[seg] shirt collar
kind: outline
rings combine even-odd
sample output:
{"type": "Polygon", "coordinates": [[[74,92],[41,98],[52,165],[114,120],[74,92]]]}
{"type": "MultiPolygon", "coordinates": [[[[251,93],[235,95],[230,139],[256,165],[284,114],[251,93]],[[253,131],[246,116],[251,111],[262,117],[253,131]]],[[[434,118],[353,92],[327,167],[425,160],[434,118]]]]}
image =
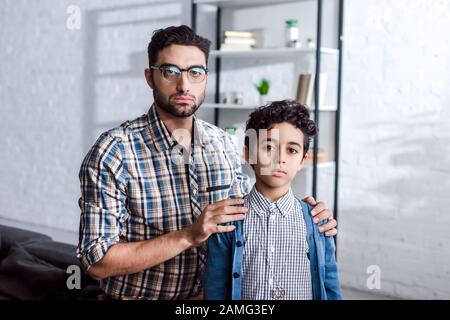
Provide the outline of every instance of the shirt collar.
{"type": "Polygon", "coordinates": [[[272,211],[279,211],[283,217],[290,213],[294,211],[295,207],[295,197],[291,189],[283,196],[275,202],[271,202],[255,188],[257,187],[253,185],[253,188],[249,194],[249,205],[251,210],[256,212],[260,216],[268,214],[272,211]]]}
{"type": "MultiPolygon", "coordinates": [[[[172,138],[171,134],[164,123],[157,114],[155,105],[153,104],[150,108],[147,114],[148,132],[151,137],[156,148],[158,152],[163,152],[173,147],[178,144],[176,140],[172,138]]],[[[204,146],[204,141],[203,137],[205,136],[203,128],[199,122],[196,116],[194,114],[193,118],[194,138],[194,145],[199,145],[204,146]]]]}

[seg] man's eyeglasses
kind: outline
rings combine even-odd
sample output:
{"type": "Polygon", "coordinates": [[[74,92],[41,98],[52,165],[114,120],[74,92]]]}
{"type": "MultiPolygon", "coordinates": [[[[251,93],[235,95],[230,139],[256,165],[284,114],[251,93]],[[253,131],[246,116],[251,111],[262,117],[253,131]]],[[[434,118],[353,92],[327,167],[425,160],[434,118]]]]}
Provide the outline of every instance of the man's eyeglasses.
{"type": "Polygon", "coordinates": [[[178,66],[174,65],[166,64],[158,66],[150,66],[150,68],[156,70],[156,69],[160,70],[163,78],[169,82],[173,83],[179,80],[183,71],[187,72],[187,77],[191,83],[199,83],[205,80],[208,71],[205,67],[201,66],[191,66],[186,69],[179,68],[178,66]]]}

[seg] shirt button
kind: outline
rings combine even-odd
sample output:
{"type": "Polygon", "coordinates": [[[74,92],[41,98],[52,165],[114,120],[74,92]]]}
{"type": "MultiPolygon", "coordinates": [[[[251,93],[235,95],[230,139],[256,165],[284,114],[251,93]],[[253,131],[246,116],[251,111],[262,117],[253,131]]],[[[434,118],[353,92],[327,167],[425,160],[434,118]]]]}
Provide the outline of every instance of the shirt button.
{"type": "Polygon", "coordinates": [[[275,250],[274,246],[271,246],[270,248],[270,252],[273,253],[275,252],[275,250]]]}
{"type": "Polygon", "coordinates": [[[273,221],[275,218],[274,214],[273,216],[272,214],[270,217],[270,221],[271,219],[273,221]]]}
{"type": "Polygon", "coordinates": [[[273,284],[273,278],[269,278],[269,282],[268,280],[270,286],[274,285],[273,284]]]}
{"type": "Polygon", "coordinates": [[[234,278],[239,278],[240,276],[241,275],[237,272],[233,273],[233,275],[234,278]]]}
{"type": "Polygon", "coordinates": [[[237,247],[241,247],[242,246],[242,242],[241,241],[237,241],[236,244],[237,247]]]}
{"type": "Polygon", "coordinates": [[[192,192],[194,196],[195,195],[197,194],[197,190],[195,189],[194,188],[192,192]]]}

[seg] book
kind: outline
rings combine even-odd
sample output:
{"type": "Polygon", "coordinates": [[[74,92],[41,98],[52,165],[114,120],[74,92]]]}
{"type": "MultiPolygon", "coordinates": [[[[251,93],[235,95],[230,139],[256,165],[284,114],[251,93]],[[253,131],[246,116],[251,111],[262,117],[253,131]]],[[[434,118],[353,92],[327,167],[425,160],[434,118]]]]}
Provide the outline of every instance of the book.
{"type": "Polygon", "coordinates": [[[224,37],[228,37],[245,38],[256,38],[256,34],[255,32],[245,31],[224,31],[224,37]]]}
{"type": "Polygon", "coordinates": [[[314,82],[315,74],[300,74],[299,77],[297,91],[296,100],[301,104],[310,107],[312,102],[313,95],[314,89],[314,82]]]}
{"type": "MultiPolygon", "coordinates": [[[[314,98],[314,90],[315,74],[300,74],[299,77],[297,90],[296,101],[312,109],[313,109],[315,105],[314,98]]],[[[320,93],[319,97],[320,105],[323,106],[324,99],[325,97],[326,87],[328,76],[326,73],[321,73],[319,78],[320,80],[320,93]]]]}

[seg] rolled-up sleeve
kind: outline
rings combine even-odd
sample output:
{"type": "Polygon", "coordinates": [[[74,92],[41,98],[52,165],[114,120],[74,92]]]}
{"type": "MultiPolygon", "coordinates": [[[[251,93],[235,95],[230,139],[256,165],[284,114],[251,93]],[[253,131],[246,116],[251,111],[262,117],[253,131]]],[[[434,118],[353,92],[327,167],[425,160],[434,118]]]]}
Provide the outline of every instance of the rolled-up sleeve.
{"type": "Polygon", "coordinates": [[[81,211],[79,237],[79,243],[77,249],[77,256],[86,271],[103,257],[111,246],[119,242],[123,227],[128,215],[126,208],[126,194],[123,173],[122,153],[120,146],[120,139],[103,133],[83,160],[79,174],[81,193],[79,204],[81,211]]]}

